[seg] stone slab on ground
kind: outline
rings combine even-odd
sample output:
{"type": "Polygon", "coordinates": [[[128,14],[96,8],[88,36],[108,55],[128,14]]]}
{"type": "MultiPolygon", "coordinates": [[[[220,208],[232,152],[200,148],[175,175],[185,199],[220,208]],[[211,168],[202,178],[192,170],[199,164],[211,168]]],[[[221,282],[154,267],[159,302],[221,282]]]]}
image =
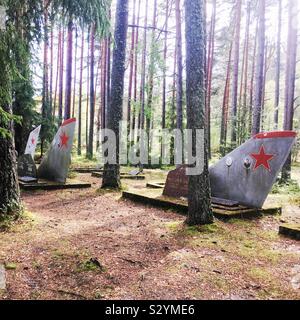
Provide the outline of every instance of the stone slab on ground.
{"type": "Polygon", "coordinates": [[[103,172],[103,169],[94,167],[76,167],[69,169],[74,172],[81,173],[86,173],[99,172],[99,173],[103,172]]]}
{"type": "MultiPolygon", "coordinates": [[[[125,173],[121,173],[120,175],[121,179],[136,180],[145,180],[146,177],[143,175],[132,175],[125,173]]],[[[101,178],[103,177],[103,173],[99,172],[92,172],[92,177],[101,178]]]]}
{"type": "Polygon", "coordinates": [[[279,233],[288,237],[298,240],[300,240],[300,224],[284,224],[279,227],[279,233]]]}
{"type": "MultiPolygon", "coordinates": [[[[175,210],[181,212],[185,214],[188,212],[188,204],[186,199],[181,198],[179,199],[167,197],[162,195],[162,190],[157,188],[158,189],[149,189],[145,188],[143,189],[133,189],[123,192],[123,198],[151,205],[175,210]]],[[[254,208],[247,208],[242,206],[234,207],[230,207],[222,206],[218,204],[213,204],[213,210],[215,217],[222,219],[243,218],[248,218],[255,217],[263,215],[274,215],[281,214],[282,210],[281,207],[273,207],[260,209],[254,208]]]]}
{"type": "Polygon", "coordinates": [[[73,189],[79,189],[90,188],[92,183],[88,183],[76,180],[70,179],[67,180],[66,183],[61,183],[45,180],[40,179],[38,182],[27,183],[19,180],[19,184],[21,189],[26,191],[39,190],[52,190],[73,189]]]}

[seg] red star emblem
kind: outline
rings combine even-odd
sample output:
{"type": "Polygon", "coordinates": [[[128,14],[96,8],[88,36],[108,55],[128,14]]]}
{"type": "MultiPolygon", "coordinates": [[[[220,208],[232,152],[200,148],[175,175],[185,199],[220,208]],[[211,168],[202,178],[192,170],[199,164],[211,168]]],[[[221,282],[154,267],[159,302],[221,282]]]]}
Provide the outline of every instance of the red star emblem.
{"type": "Polygon", "coordinates": [[[268,154],[265,153],[265,149],[263,145],[262,145],[260,149],[259,154],[251,154],[251,157],[256,161],[254,169],[255,170],[261,166],[262,166],[269,171],[271,171],[270,165],[269,162],[271,160],[274,158],[274,155],[268,154]]]}
{"type": "Polygon", "coordinates": [[[63,147],[67,148],[68,146],[68,142],[69,138],[64,131],[61,136],[60,134],[60,148],[64,148],[63,147]]]}

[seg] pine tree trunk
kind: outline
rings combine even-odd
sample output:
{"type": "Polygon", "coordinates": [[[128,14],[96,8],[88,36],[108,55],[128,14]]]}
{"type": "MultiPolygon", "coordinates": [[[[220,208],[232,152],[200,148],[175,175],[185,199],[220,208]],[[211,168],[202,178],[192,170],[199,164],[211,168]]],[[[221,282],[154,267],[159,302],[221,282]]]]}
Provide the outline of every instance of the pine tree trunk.
{"type": "MultiPolygon", "coordinates": [[[[2,116],[0,118],[0,128],[1,128],[7,131],[12,135],[6,136],[0,135],[0,211],[0,222],[6,219],[11,219],[18,218],[21,211],[21,204],[20,195],[17,172],[17,166],[13,126],[11,122],[5,122],[2,116]]],[[[0,62],[2,73],[1,80],[5,82],[0,84],[0,88],[2,88],[6,91],[5,94],[0,96],[0,103],[4,111],[12,115],[12,108],[10,105],[10,99],[12,87],[10,76],[7,66],[2,66],[2,63],[0,62]]],[[[3,49],[2,46],[0,55],[3,49]]]]}
{"type": "Polygon", "coordinates": [[[145,9],[144,31],[143,45],[142,60],[141,84],[140,89],[140,102],[141,108],[139,118],[139,129],[144,129],[145,121],[145,93],[146,73],[146,63],[147,43],[147,33],[148,13],[148,0],[146,0],[145,9]]]}
{"type": "Polygon", "coordinates": [[[274,107],[275,111],[274,116],[274,129],[278,131],[279,117],[279,109],[280,89],[280,79],[281,59],[281,40],[282,20],[282,0],[278,0],[278,26],[277,35],[276,56],[276,67],[275,88],[275,100],[274,107]]]}
{"type": "MultiPolygon", "coordinates": [[[[155,40],[156,42],[155,35],[156,24],[157,10],[157,0],[154,0],[154,7],[153,16],[152,27],[153,27],[152,31],[150,49],[150,61],[148,69],[148,73],[147,98],[147,107],[146,126],[146,130],[149,136],[151,126],[151,122],[153,114],[153,105],[152,107],[153,100],[154,78],[155,58],[154,53],[155,55],[155,40]]],[[[150,142],[149,140],[149,152],[150,150],[150,142]]]]}
{"type": "Polygon", "coordinates": [[[231,65],[233,42],[231,42],[229,53],[228,63],[227,64],[226,79],[224,93],[223,97],[222,112],[221,128],[220,139],[220,152],[222,156],[225,156],[226,152],[227,136],[228,119],[229,103],[230,83],[231,65]]]}
{"type": "Polygon", "coordinates": [[[102,187],[105,188],[120,188],[121,185],[120,178],[119,149],[119,123],[122,119],[123,107],[124,83],[126,52],[126,46],[128,23],[128,0],[118,0],[117,4],[116,19],[116,24],[114,37],[115,43],[113,54],[113,58],[111,94],[111,100],[109,105],[108,120],[108,129],[111,129],[116,134],[116,164],[106,164],[104,169],[102,187]]]}
{"type": "MultiPolygon", "coordinates": [[[[297,0],[290,0],[288,8],[289,15],[288,34],[287,58],[286,69],[285,92],[285,101],[284,124],[284,130],[293,130],[294,113],[295,93],[296,68],[297,62],[297,25],[298,7],[297,0]]],[[[282,171],[282,182],[286,182],[291,179],[291,172],[292,158],[291,153],[286,162],[282,171]]]]}
{"type": "MultiPolygon", "coordinates": [[[[134,87],[133,91],[134,91],[133,95],[135,106],[133,111],[132,120],[132,131],[131,140],[134,140],[135,135],[136,123],[136,107],[138,88],[138,66],[139,40],[139,28],[136,28],[135,35],[135,41],[134,60],[134,87]]],[[[140,21],[141,0],[139,0],[138,7],[137,21],[137,25],[139,25],[140,21]]]]}
{"type": "Polygon", "coordinates": [[[248,108],[247,104],[248,90],[248,84],[249,57],[249,43],[250,29],[250,25],[251,11],[250,2],[248,2],[247,7],[247,13],[246,28],[245,35],[244,56],[244,65],[243,63],[244,69],[244,87],[242,91],[241,89],[241,98],[240,102],[241,110],[241,132],[240,143],[243,143],[246,139],[249,133],[247,127],[247,120],[248,108]]]}
{"type": "Polygon", "coordinates": [[[175,0],[176,12],[176,37],[177,59],[177,76],[176,93],[177,125],[177,129],[183,130],[183,73],[183,69],[182,46],[182,38],[181,21],[181,17],[180,0],[175,0]]]}
{"type": "MultiPolygon", "coordinates": [[[[14,218],[18,218],[21,208],[21,204],[20,195],[17,172],[17,166],[16,155],[15,151],[14,140],[12,136],[8,137],[3,137],[0,133],[0,163],[1,167],[0,174],[0,221],[9,217],[14,218]]],[[[12,134],[13,132],[12,124],[6,125],[2,123],[0,118],[0,127],[9,130],[12,134]]],[[[4,107],[4,111],[11,113],[11,109],[8,107],[4,107]]]]}
{"type": "Polygon", "coordinates": [[[87,79],[86,98],[86,108],[85,112],[86,124],[85,132],[86,144],[86,158],[88,158],[89,152],[89,117],[90,97],[90,49],[91,51],[90,44],[90,29],[89,27],[88,36],[88,47],[87,54],[88,52],[87,61],[87,79]]]}
{"type": "Polygon", "coordinates": [[[65,109],[64,118],[65,120],[71,118],[71,108],[72,88],[72,78],[73,58],[73,23],[71,19],[68,24],[68,33],[67,50],[66,81],[66,86],[65,91],[66,89],[65,102],[65,109]]]}
{"type": "Polygon", "coordinates": [[[241,0],[237,0],[236,9],[236,21],[235,34],[234,47],[233,70],[232,93],[231,119],[231,147],[235,149],[237,142],[237,119],[238,97],[238,93],[239,71],[240,49],[240,36],[241,14],[241,0]]]}
{"type": "Polygon", "coordinates": [[[165,24],[165,28],[164,47],[164,51],[163,55],[164,59],[163,78],[163,90],[162,95],[163,93],[162,100],[162,129],[165,129],[166,127],[166,100],[167,94],[166,89],[166,81],[167,63],[168,43],[168,31],[169,11],[169,0],[167,0],[166,3],[166,9],[165,24]]]}
{"type": "MultiPolygon", "coordinates": [[[[131,38],[130,61],[130,72],[129,76],[128,95],[127,115],[127,135],[128,137],[130,133],[131,123],[131,113],[132,107],[131,109],[132,101],[132,95],[133,83],[134,67],[135,69],[134,62],[135,40],[135,31],[134,27],[132,27],[131,38]]],[[[132,25],[134,26],[136,22],[135,21],[136,0],[134,0],[133,7],[132,25]]]]}
{"type": "Polygon", "coordinates": [[[53,72],[54,66],[53,68],[54,56],[54,32],[53,27],[54,29],[54,24],[52,21],[51,26],[51,32],[50,39],[51,37],[50,48],[50,76],[49,95],[49,101],[50,109],[49,111],[52,115],[53,109],[53,72]]]}
{"type": "Polygon", "coordinates": [[[82,154],[81,149],[81,145],[82,145],[81,141],[82,129],[82,109],[83,85],[83,70],[84,50],[84,46],[85,40],[84,33],[84,29],[82,29],[82,34],[81,49],[80,66],[80,70],[79,89],[79,96],[78,115],[78,143],[77,152],[79,156],[82,154]]]}
{"type": "Polygon", "coordinates": [[[95,76],[95,25],[93,25],[91,29],[91,34],[90,39],[91,43],[90,48],[90,110],[89,114],[90,118],[89,125],[89,134],[88,153],[88,158],[92,159],[93,157],[94,134],[95,109],[95,80],[94,82],[95,76]]]}
{"type": "Polygon", "coordinates": [[[106,96],[106,90],[107,82],[106,84],[107,74],[107,40],[106,38],[103,42],[103,54],[102,61],[101,80],[101,128],[104,129],[105,127],[105,118],[107,105],[106,96]]]}
{"type": "Polygon", "coordinates": [[[61,47],[62,37],[62,33],[61,28],[58,33],[58,38],[57,55],[56,77],[55,84],[54,100],[53,115],[53,119],[56,115],[57,103],[57,96],[59,77],[60,65],[61,47]]]}
{"type": "Polygon", "coordinates": [[[64,50],[65,30],[63,26],[63,30],[61,40],[61,44],[60,68],[60,74],[59,79],[60,77],[59,86],[59,117],[60,123],[62,122],[63,114],[63,102],[64,78],[64,50]]]}
{"type": "MultiPolygon", "coordinates": [[[[206,120],[205,117],[205,62],[206,58],[205,53],[205,37],[204,2],[196,0],[185,0],[185,7],[186,31],[186,43],[187,65],[186,69],[187,77],[187,84],[186,88],[187,98],[187,109],[188,129],[193,129],[193,154],[196,155],[196,148],[195,129],[205,129],[206,120]]],[[[213,222],[213,216],[211,207],[209,171],[208,170],[208,143],[206,134],[205,140],[204,151],[205,163],[204,170],[202,174],[189,177],[189,186],[188,199],[189,209],[187,223],[190,225],[198,225],[209,224],[213,222]]]]}
{"type": "Polygon", "coordinates": [[[75,116],[76,102],[76,91],[77,73],[77,63],[78,45],[78,40],[77,27],[75,30],[75,39],[76,37],[75,46],[75,51],[74,68],[74,73],[73,90],[73,97],[72,102],[73,100],[72,113],[72,118],[76,117],[75,116]]]}
{"type": "Polygon", "coordinates": [[[208,56],[207,61],[207,79],[206,100],[206,115],[207,121],[208,141],[208,146],[209,158],[211,158],[211,103],[212,81],[212,75],[214,59],[215,37],[216,14],[216,0],[213,0],[213,9],[211,21],[209,40],[208,56]]]}
{"type": "Polygon", "coordinates": [[[265,0],[261,0],[259,3],[259,19],[258,42],[258,52],[256,66],[256,85],[254,103],[253,117],[252,130],[252,136],[260,132],[261,120],[262,103],[263,93],[263,87],[264,65],[265,43],[265,0]]]}
{"type": "Polygon", "coordinates": [[[251,134],[252,130],[252,126],[253,110],[254,90],[255,71],[256,67],[256,63],[257,47],[258,29],[259,23],[257,22],[256,30],[255,35],[254,41],[253,58],[252,64],[251,77],[249,95],[249,131],[251,134]]]}
{"type": "Polygon", "coordinates": [[[46,140],[48,137],[49,125],[48,121],[52,118],[51,112],[49,116],[49,64],[48,55],[49,41],[48,18],[48,14],[47,10],[45,10],[44,15],[44,55],[43,60],[44,58],[43,65],[43,81],[42,104],[42,117],[44,121],[41,132],[41,156],[43,156],[44,152],[44,148],[46,140]]]}

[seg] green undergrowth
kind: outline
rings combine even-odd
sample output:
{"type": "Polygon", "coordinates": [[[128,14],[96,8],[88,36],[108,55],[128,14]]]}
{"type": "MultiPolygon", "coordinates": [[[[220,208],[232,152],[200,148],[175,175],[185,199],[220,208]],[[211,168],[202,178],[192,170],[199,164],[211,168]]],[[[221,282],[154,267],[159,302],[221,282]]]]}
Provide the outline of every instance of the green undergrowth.
{"type": "Polygon", "coordinates": [[[272,194],[289,194],[287,195],[294,194],[298,194],[300,197],[300,187],[297,181],[295,180],[291,180],[286,183],[282,184],[283,183],[278,182],[274,185],[272,190],[272,194]]]}
{"type": "Polygon", "coordinates": [[[21,233],[32,229],[36,222],[36,218],[31,212],[24,210],[22,210],[21,214],[17,218],[13,216],[8,216],[0,218],[0,232],[4,232],[21,233]]]}

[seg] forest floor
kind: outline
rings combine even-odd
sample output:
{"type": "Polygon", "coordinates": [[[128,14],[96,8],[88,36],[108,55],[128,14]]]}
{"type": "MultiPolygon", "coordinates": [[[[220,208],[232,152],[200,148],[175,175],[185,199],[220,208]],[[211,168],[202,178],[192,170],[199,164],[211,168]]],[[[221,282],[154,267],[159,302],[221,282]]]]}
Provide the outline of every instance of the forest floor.
{"type": "MultiPolygon", "coordinates": [[[[284,221],[300,222],[300,193],[282,189],[275,190],[268,198],[269,203],[283,205],[283,216],[267,216],[251,220],[233,220],[226,222],[216,220],[214,225],[196,228],[184,226],[185,217],[169,210],[163,210],[121,199],[121,193],[99,191],[100,181],[89,174],[76,174],[76,179],[93,182],[93,188],[85,190],[24,192],[22,196],[26,210],[25,217],[0,232],[0,263],[6,267],[6,290],[0,290],[0,299],[300,299],[300,242],[295,241],[278,235],[279,225],[284,221]]],[[[166,173],[161,171],[147,171],[147,179],[154,180],[165,178],[166,173]]],[[[300,166],[293,168],[294,177],[300,184],[300,166]]],[[[128,185],[140,186],[145,185],[145,181],[129,181],[124,183],[128,185]]]]}

